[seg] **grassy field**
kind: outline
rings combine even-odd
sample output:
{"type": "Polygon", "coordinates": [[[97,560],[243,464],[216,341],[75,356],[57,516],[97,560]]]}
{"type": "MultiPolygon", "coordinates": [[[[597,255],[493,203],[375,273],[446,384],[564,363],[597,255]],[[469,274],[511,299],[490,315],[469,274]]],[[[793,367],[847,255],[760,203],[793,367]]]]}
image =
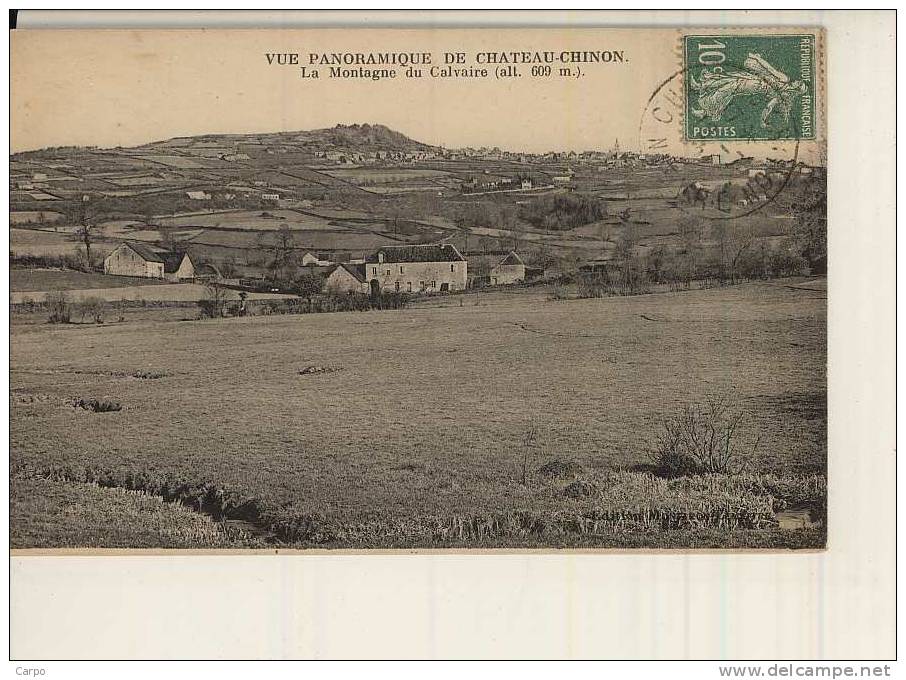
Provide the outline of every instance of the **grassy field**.
{"type": "Polygon", "coordinates": [[[198,227],[236,229],[259,231],[276,230],[285,226],[295,231],[329,229],[332,221],[315,215],[304,214],[291,210],[275,210],[245,210],[214,212],[205,214],[185,215],[163,218],[158,221],[164,226],[198,227]]]}
{"type": "Polygon", "coordinates": [[[111,276],[98,273],[81,272],[71,270],[21,269],[15,268],[10,270],[10,292],[24,292],[66,290],[78,290],[101,289],[152,285],[166,283],[158,280],[135,277],[111,276]]]}
{"type": "Polygon", "coordinates": [[[253,516],[292,543],[364,546],[439,545],[632,545],[636,546],[823,545],[821,534],[780,531],[765,518],[780,504],[823,503],[826,459],[826,303],[821,286],[773,282],[691,292],[589,300],[553,301],[541,290],[463,298],[444,305],[385,312],[247,318],[186,323],[137,323],[100,327],[16,326],[11,335],[11,465],[179,497],[206,497],[253,516]],[[738,478],[660,480],[644,471],[663,421],[685,405],[720,392],[750,412],[748,428],[761,437],[748,474],[738,478]],[[712,518],[724,510],[731,518],[678,527],[663,523],[665,512],[701,512],[712,518]],[[91,413],[68,405],[72,397],[116,399],[124,408],[114,413],[91,413]],[[538,469],[552,461],[561,461],[565,474],[546,474],[538,469]],[[641,519],[614,521],[613,512],[641,512],[641,519]],[[566,489],[575,481],[584,482],[574,499],[566,489]],[[299,374],[308,365],[328,368],[321,373],[299,374]]]}
{"type": "MultiPolygon", "coordinates": [[[[130,301],[144,301],[148,303],[192,303],[205,298],[208,294],[204,285],[196,283],[168,283],[161,280],[88,274],[85,281],[76,276],[68,277],[72,272],[61,272],[62,276],[55,281],[42,278],[43,282],[55,286],[41,290],[33,290],[35,283],[27,285],[27,289],[13,290],[10,294],[10,303],[19,304],[26,302],[43,302],[48,292],[54,290],[66,290],[70,301],[82,300],[88,297],[97,297],[109,302],[130,301]]],[[[290,296],[276,293],[249,293],[246,299],[253,300],[279,299],[290,296]]],[[[229,299],[237,299],[234,295],[228,294],[229,299]]]]}
{"type": "Polygon", "coordinates": [[[63,215],[59,213],[51,211],[19,211],[10,213],[10,224],[26,224],[52,222],[62,219],[63,215]]]}

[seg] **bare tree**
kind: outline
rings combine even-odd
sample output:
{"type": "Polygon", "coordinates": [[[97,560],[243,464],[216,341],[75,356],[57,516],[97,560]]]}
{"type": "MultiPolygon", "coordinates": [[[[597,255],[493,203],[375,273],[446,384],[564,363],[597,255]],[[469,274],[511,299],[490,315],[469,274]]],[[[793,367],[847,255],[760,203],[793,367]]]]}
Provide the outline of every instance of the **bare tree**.
{"type": "Polygon", "coordinates": [[[286,225],[282,225],[277,231],[263,236],[261,243],[268,255],[270,272],[272,280],[279,281],[292,279],[292,270],[295,264],[296,252],[295,238],[291,229],[286,225]]]}
{"type": "Polygon", "coordinates": [[[76,233],[80,241],[84,247],[86,260],[88,269],[92,269],[91,247],[94,241],[94,234],[97,215],[97,211],[89,196],[86,195],[76,204],[73,217],[77,228],[76,233]]]}
{"type": "Polygon", "coordinates": [[[684,279],[688,283],[696,276],[699,252],[701,247],[701,226],[698,220],[688,217],[680,220],[678,226],[679,234],[685,257],[685,265],[684,279]]]}
{"type": "Polygon", "coordinates": [[[735,282],[738,278],[740,261],[754,244],[756,240],[756,235],[755,230],[749,227],[740,227],[728,239],[727,254],[731,280],[735,282]]]}
{"type": "Polygon", "coordinates": [[[223,316],[226,304],[232,297],[230,290],[214,282],[205,283],[205,291],[203,296],[198,302],[201,312],[202,318],[218,318],[223,316]]]}

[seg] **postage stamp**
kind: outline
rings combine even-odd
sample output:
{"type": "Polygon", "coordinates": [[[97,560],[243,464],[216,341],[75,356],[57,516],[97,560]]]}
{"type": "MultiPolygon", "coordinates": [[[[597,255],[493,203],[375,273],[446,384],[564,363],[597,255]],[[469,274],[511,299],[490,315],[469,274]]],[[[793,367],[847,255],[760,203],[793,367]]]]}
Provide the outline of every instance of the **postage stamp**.
{"type": "Polygon", "coordinates": [[[816,84],[815,72],[816,38],[814,34],[778,35],[753,34],[727,35],[687,35],[684,40],[685,102],[685,135],[688,140],[761,140],[814,139],[816,124],[816,84]]]}

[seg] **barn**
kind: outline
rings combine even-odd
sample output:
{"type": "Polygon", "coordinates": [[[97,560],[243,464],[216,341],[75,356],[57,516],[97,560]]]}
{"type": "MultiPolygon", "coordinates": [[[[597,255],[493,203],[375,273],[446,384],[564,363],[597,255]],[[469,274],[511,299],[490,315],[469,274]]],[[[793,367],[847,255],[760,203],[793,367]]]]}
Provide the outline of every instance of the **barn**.
{"type": "Polygon", "coordinates": [[[370,287],[378,287],[383,291],[418,292],[445,292],[465,289],[467,282],[467,262],[453,244],[428,244],[424,245],[385,246],[365,259],[365,277],[370,287]]]}
{"type": "Polygon", "coordinates": [[[526,277],[526,267],[524,262],[516,252],[512,251],[493,267],[489,270],[490,285],[506,285],[524,281],[526,277]]]}
{"type": "Polygon", "coordinates": [[[173,281],[192,280],[195,276],[195,268],[188,254],[184,253],[166,251],[142,244],[132,242],[128,243],[123,242],[104,259],[104,273],[112,275],[162,279],[173,281]]]}
{"type": "Polygon", "coordinates": [[[324,292],[337,293],[349,293],[354,292],[363,293],[368,292],[368,285],[365,278],[364,265],[337,264],[329,268],[326,275],[323,288],[324,292]]]}

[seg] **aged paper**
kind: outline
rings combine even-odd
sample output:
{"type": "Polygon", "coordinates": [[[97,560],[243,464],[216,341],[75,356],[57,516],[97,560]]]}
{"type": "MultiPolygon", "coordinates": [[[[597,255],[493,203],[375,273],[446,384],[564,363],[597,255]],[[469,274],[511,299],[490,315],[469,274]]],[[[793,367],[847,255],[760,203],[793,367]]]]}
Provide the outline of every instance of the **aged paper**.
{"type": "MultiPolygon", "coordinates": [[[[741,27],[133,31],[17,31],[11,35],[10,242],[10,545],[23,566],[48,555],[216,554],[237,561],[272,553],[300,556],[396,551],[432,553],[648,551],[650,570],[690,559],[690,550],[770,551],[774,558],[822,559],[835,518],[827,502],[837,480],[828,471],[828,118],[827,33],[822,25],[741,27]]],[[[300,655],[335,654],[312,637],[300,655]]],[[[251,656],[293,655],[265,644],[251,656]]]]}

